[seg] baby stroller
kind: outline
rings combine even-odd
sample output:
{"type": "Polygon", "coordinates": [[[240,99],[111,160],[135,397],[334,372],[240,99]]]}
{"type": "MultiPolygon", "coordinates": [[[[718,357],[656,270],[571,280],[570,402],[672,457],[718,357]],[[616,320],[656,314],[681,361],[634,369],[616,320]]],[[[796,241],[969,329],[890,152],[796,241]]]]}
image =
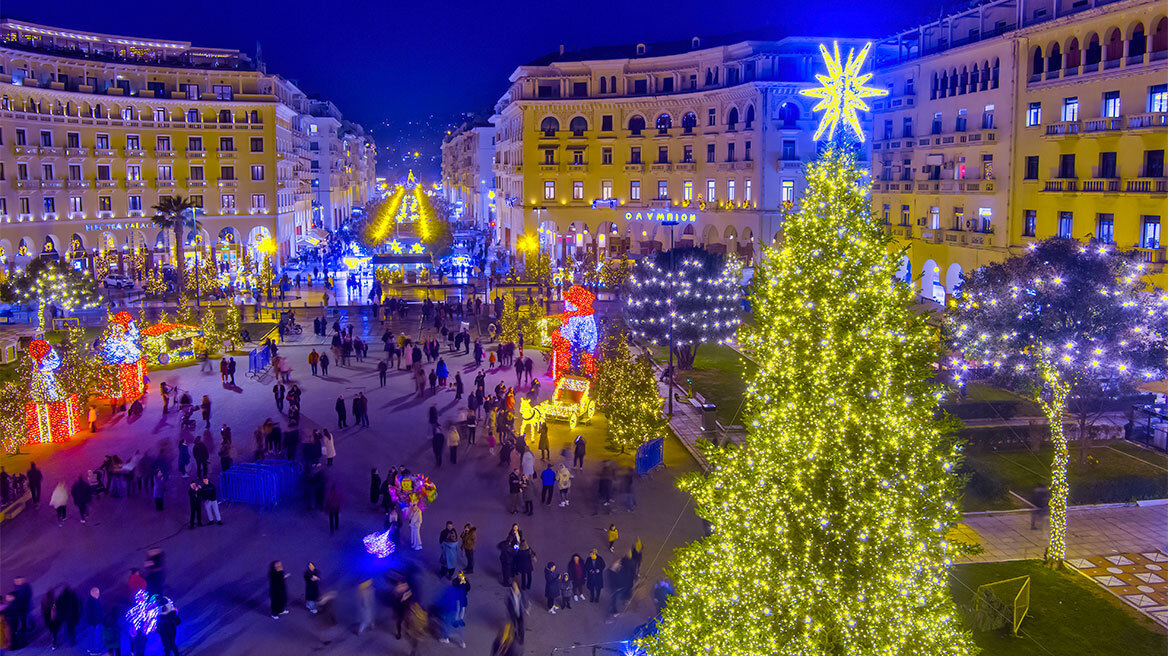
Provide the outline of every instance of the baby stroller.
{"type": "Polygon", "coordinates": [[[197,423],[193,416],[193,414],[196,408],[192,405],[188,405],[183,407],[181,411],[182,414],[180,426],[183,429],[194,431],[196,427],[197,423]]]}

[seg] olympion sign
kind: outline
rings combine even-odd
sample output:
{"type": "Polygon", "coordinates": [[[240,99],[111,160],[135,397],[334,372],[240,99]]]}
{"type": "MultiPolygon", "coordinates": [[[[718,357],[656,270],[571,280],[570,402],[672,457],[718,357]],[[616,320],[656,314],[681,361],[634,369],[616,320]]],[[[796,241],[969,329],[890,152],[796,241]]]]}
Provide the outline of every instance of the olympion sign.
{"type": "Polygon", "coordinates": [[[695,213],[655,212],[626,212],[624,216],[626,221],[652,221],[675,222],[696,222],[697,216],[695,213]]]}

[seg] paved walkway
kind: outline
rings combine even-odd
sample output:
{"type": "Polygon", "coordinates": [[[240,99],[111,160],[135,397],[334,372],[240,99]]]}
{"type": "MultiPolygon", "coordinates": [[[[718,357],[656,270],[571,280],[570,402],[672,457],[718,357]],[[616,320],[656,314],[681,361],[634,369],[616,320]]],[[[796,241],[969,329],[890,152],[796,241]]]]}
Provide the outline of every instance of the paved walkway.
{"type": "MultiPolygon", "coordinates": [[[[1133,506],[1115,507],[1072,507],[1068,514],[1067,546],[1069,559],[1129,552],[1143,552],[1168,549],[1168,505],[1146,506],[1133,506]]],[[[1041,521],[1039,530],[1030,530],[1031,515],[1028,511],[967,515],[956,533],[963,539],[981,544],[985,552],[967,559],[972,562],[988,562],[1010,560],[1043,558],[1048,538],[1047,522],[1041,521]]]]}

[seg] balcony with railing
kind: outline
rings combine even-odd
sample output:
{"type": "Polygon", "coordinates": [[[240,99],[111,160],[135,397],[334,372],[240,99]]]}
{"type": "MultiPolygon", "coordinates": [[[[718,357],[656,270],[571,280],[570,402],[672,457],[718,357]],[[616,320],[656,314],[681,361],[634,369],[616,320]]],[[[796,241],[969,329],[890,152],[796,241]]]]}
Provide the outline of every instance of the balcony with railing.
{"type": "Polygon", "coordinates": [[[1118,117],[1088,119],[1083,121],[1082,133],[1087,134],[1096,134],[1117,131],[1121,130],[1123,125],[1123,119],[1118,117]]]}
{"type": "Polygon", "coordinates": [[[1077,136],[1081,131],[1081,123],[1078,121],[1063,121],[1065,122],[1052,123],[1045,126],[1044,136],[1051,137],[1058,137],[1077,136]]]}
{"type": "Polygon", "coordinates": [[[1168,193],[1168,178],[1159,177],[1155,178],[1149,177],[1142,178],[1128,179],[1124,181],[1124,191],[1128,193],[1155,194],[1163,194],[1168,193]]]}
{"type": "Polygon", "coordinates": [[[1128,117],[1127,126],[1129,130],[1158,129],[1163,130],[1168,128],[1168,112],[1151,112],[1149,113],[1134,114],[1128,117]]]}
{"type": "Polygon", "coordinates": [[[1097,178],[1099,179],[1083,180],[1081,184],[1081,191],[1088,193],[1117,193],[1120,189],[1120,180],[1116,178],[1097,178]]]}

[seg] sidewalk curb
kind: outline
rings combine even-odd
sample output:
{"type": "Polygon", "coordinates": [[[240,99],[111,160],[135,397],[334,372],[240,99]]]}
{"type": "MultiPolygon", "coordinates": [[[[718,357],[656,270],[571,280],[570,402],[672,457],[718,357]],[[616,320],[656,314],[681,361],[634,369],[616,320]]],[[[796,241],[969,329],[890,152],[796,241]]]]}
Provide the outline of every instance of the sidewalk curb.
{"type": "MultiPolygon", "coordinates": [[[[1168,505],[1168,499],[1154,499],[1141,501],[1099,504],[1068,506],[1067,512],[1108,509],[1168,505]]],[[[1011,510],[980,511],[963,513],[963,517],[984,517],[1000,515],[1008,515],[1032,512],[1033,509],[1015,509],[1011,510]]]]}

